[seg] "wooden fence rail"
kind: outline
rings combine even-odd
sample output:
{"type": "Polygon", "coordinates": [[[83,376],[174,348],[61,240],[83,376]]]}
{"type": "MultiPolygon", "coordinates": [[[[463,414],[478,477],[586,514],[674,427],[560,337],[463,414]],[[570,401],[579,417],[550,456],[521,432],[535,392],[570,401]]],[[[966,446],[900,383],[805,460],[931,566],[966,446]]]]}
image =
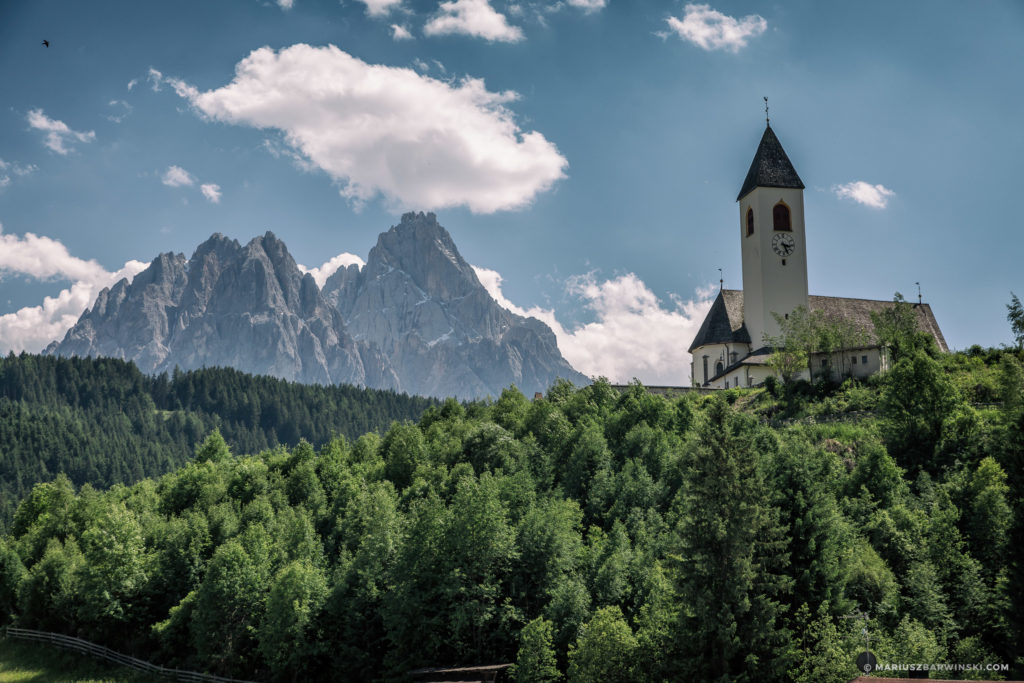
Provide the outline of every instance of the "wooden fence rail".
{"type": "Polygon", "coordinates": [[[7,627],[5,631],[6,637],[49,644],[68,649],[133,669],[192,683],[252,683],[246,681],[202,673],[168,668],[153,664],[115,651],[79,638],[48,632],[12,627],[7,627]]]}

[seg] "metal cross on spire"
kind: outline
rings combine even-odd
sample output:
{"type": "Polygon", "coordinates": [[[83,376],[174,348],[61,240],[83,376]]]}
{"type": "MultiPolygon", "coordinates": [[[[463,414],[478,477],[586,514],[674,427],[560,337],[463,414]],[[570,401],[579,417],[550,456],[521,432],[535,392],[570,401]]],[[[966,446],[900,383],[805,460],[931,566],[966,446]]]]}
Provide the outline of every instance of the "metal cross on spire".
{"type": "Polygon", "coordinates": [[[724,277],[722,268],[718,268],[720,275],[720,291],[724,289],[724,277]]]}
{"type": "Polygon", "coordinates": [[[765,97],[763,97],[765,104],[766,121],[766,125],[770,126],[769,109],[768,103],[768,99],[765,95],[765,97]]]}

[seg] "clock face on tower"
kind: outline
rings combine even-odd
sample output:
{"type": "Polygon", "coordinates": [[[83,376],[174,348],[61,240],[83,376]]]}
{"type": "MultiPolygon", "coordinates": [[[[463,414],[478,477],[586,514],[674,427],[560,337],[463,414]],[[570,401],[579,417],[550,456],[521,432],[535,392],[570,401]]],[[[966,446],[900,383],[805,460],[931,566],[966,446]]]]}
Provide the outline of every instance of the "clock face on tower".
{"type": "Polygon", "coordinates": [[[773,251],[781,257],[786,257],[791,255],[795,252],[796,246],[796,242],[793,236],[789,233],[778,233],[773,236],[771,243],[773,251]]]}

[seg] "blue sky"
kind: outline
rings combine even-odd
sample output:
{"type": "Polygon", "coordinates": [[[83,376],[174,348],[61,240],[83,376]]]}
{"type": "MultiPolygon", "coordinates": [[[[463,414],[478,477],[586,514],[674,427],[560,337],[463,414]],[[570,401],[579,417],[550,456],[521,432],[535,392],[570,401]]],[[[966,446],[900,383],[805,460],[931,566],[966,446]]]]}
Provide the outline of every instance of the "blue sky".
{"type": "Polygon", "coordinates": [[[283,239],[299,262],[312,269],[345,252],[362,258],[404,209],[433,210],[500,301],[552,323],[565,356],[584,373],[656,383],[686,383],[686,351],[723,267],[727,287],[741,287],[736,196],[764,128],[763,96],[769,96],[772,124],[804,182],[811,294],[888,299],[898,290],[914,299],[918,281],[952,348],[1011,342],[1005,307],[1011,289],[1024,296],[1024,241],[1016,204],[1022,179],[1024,94],[1018,83],[1024,60],[1024,6],[1019,2],[700,3],[609,0],[549,2],[366,0],[83,2],[4,2],[0,16],[0,350],[37,350],[72,323],[103,285],[133,274],[160,251],[185,252],[218,230],[243,242],[270,229],[283,239]]]}

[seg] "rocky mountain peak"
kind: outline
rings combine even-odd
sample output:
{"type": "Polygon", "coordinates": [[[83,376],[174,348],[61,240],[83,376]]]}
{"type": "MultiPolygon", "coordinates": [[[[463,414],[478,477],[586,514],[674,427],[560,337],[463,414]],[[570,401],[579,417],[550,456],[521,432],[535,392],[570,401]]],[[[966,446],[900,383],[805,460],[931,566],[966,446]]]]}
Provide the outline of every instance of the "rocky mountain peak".
{"type": "Polygon", "coordinates": [[[580,383],[588,381],[561,358],[553,332],[539,320],[522,318],[499,306],[489,295],[433,213],[409,213],[379,237],[361,271],[356,264],[336,271],[321,290],[311,275],[302,273],[284,243],[270,231],[244,245],[217,232],[197,247],[190,260],[179,254],[161,254],[129,284],[126,279],[103,292],[61,341],[52,343],[45,352],[63,355],[103,355],[134,360],[147,373],[221,365],[302,382],[331,383],[344,382],[425,395],[471,398],[496,395],[512,383],[528,394],[547,389],[558,376],[580,383]]]}
{"type": "Polygon", "coordinates": [[[411,212],[403,215],[400,222],[379,236],[376,246],[370,251],[363,274],[367,280],[384,277],[397,270],[407,275],[411,282],[428,296],[446,301],[466,296],[481,286],[471,266],[462,258],[449,233],[438,222],[434,213],[411,212]]]}

